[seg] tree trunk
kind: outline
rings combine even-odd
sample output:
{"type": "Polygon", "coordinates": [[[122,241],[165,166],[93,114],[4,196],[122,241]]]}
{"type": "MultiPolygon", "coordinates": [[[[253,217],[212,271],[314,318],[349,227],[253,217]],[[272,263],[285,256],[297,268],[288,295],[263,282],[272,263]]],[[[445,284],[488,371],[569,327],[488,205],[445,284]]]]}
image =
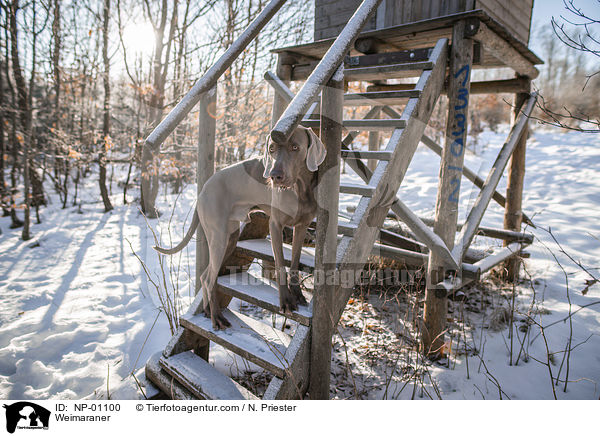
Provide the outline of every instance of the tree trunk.
{"type": "Polygon", "coordinates": [[[100,145],[99,160],[99,185],[105,213],[113,209],[106,186],[106,157],[107,145],[110,140],[110,61],[108,55],[108,34],[110,14],[110,0],[104,0],[103,21],[103,42],[102,53],[104,68],[104,73],[103,77],[104,89],[103,122],[103,137],[100,145]]]}

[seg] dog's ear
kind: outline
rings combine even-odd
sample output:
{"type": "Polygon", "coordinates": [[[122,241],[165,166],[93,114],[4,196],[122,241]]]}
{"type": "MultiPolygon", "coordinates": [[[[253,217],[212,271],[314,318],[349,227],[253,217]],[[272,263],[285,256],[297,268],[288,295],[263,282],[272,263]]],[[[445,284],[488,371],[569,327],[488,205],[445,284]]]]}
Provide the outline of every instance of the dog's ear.
{"type": "Polygon", "coordinates": [[[267,135],[265,146],[264,155],[262,161],[262,162],[264,166],[263,178],[269,178],[271,172],[273,167],[273,160],[269,152],[269,147],[270,137],[271,136],[267,135]]]}
{"type": "Polygon", "coordinates": [[[321,141],[319,137],[314,133],[312,129],[308,128],[307,133],[309,141],[309,146],[307,151],[306,162],[307,168],[312,172],[317,171],[318,167],[324,160],[326,156],[326,149],[324,145],[321,141]]]}

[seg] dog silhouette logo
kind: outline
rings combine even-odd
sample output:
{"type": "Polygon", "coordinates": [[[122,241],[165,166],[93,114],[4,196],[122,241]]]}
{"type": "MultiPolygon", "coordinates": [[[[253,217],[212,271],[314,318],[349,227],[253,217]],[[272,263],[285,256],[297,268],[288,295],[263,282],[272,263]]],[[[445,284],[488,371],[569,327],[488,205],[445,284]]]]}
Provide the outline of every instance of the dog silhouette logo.
{"type": "Polygon", "coordinates": [[[43,407],[31,402],[21,401],[23,402],[17,402],[10,405],[4,405],[6,416],[6,428],[9,433],[14,433],[17,428],[22,429],[48,429],[51,412],[43,407]]]}

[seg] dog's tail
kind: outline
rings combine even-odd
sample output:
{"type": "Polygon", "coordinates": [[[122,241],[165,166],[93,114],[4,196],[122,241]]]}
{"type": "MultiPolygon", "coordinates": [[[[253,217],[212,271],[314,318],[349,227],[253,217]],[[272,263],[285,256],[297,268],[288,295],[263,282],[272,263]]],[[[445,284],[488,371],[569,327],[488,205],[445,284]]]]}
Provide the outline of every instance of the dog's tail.
{"type": "Polygon", "coordinates": [[[154,246],[153,248],[160,253],[168,255],[174,254],[182,250],[189,242],[193,236],[199,224],[199,218],[198,213],[196,208],[194,208],[194,214],[193,219],[191,225],[183,239],[178,245],[170,249],[163,248],[158,246],[154,246]]]}

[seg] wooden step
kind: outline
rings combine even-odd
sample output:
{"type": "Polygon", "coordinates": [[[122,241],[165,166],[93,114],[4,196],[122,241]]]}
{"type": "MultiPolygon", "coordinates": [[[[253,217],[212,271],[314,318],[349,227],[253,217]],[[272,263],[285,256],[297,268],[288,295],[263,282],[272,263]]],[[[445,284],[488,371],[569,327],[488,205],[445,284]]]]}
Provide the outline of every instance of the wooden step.
{"type": "Polygon", "coordinates": [[[354,68],[350,67],[344,69],[344,79],[351,81],[361,81],[380,80],[404,77],[406,77],[406,72],[410,72],[426,70],[433,68],[433,62],[429,61],[420,61],[418,62],[411,62],[377,66],[361,67],[354,68]]]}
{"type": "Polygon", "coordinates": [[[245,388],[233,380],[220,372],[206,361],[190,351],[187,351],[167,358],[161,356],[160,363],[161,367],[183,385],[187,389],[199,399],[214,400],[255,400],[260,399],[245,388]]]}
{"type": "MultiPolygon", "coordinates": [[[[220,291],[231,296],[287,317],[304,325],[310,325],[312,314],[312,306],[299,306],[297,311],[286,313],[282,312],[279,305],[279,294],[276,284],[267,279],[255,276],[246,272],[236,274],[220,276],[217,280],[217,285],[220,291]]],[[[303,294],[309,303],[312,298],[312,294],[303,291],[303,294]]]]}
{"type": "MultiPolygon", "coordinates": [[[[242,253],[259,259],[273,262],[274,260],[271,244],[270,240],[264,239],[255,239],[251,240],[238,241],[237,250],[242,253]]],[[[314,255],[314,247],[303,247],[300,258],[300,268],[314,269],[315,262],[314,255]]],[[[291,261],[291,245],[287,244],[283,244],[284,259],[287,267],[289,266],[291,261]]]]}
{"type": "MultiPolygon", "coordinates": [[[[343,125],[347,130],[364,131],[388,131],[406,127],[406,121],[402,119],[359,119],[357,120],[343,120],[343,125]]],[[[319,128],[320,126],[320,120],[303,119],[301,123],[304,127],[319,128]]]]}
{"type": "Polygon", "coordinates": [[[147,379],[151,382],[159,389],[166,394],[173,400],[195,400],[196,398],[192,393],[177,380],[163,369],[160,364],[160,360],[164,354],[160,351],[158,351],[149,358],[145,366],[145,374],[147,379]]]}
{"type": "Polygon", "coordinates": [[[375,188],[371,186],[362,185],[346,183],[342,183],[344,184],[340,184],[340,193],[347,194],[359,195],[367,197],[371,197],[375,191],[375,188]]]}
{"type": "Polygon", "coordinates": [[[421,91],[416,89],[411,89],[409,90],[383,91],[375,92],[349,93],[344,95],[344,106],[365,106],[388,105],[398,105],[405,104],[407,99],[412,98],[419,98],[421,91]]]}
{"type": "Polygon", "coordinates": [[[393,154],[391,151],[382,150],[380,151],[374,151],[352,150],[341,150],[341,156],[345,159],[374,159],[388,161],[390,160],[393,154]]]}
{"type": "Polygon", "coordinates": [[[226,308],[222,313],[232,326],[224,330],[213,330],[211,319],[203,314],[181,317],[180,322],[182,326],[232,351],[245,359],[254,363],[268,370],[280,378],[284,378],[289,362],[284,361],[285,351],[292,338],[287,334],[266,324],[226,308]]]}

